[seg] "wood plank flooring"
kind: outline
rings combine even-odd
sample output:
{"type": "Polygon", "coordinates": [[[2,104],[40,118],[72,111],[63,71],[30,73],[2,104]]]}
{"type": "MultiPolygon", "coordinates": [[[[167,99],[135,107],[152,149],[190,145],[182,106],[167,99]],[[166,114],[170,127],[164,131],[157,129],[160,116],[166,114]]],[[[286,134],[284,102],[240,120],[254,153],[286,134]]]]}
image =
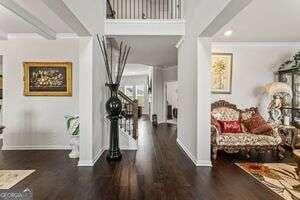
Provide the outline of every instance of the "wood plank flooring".
{"type": "MultiPolygon", "coordinates": [[[[174,200],[255,200],[276,200],[281,198],[241,170],[233,163],[238,161],[235,156],[222,155],[213,168],[205,167],[195,167],[189,159],[180,149],[176,143],[176,126],[164,124],[160,125],[157,129],[153,130],[148,119],[142,119],[140,122],[139,150],[137,152],[131,151],[123,151],[123,159],[120,163],[110,164],[106,162],[103,154],[93,168],[89,167],[83,167],[77,168],[76,161],[68,159],[68,152],[64,151],[2,151],[0,154],[0,169],[36,169],[36,172],[25,179],[13,188],[15,190],[22,190],[28,187],[33,193],[34,200],[85,200],[89,199],[102,200],[129,200],[133,199],[174,200]]],[[[263,160],[267,158],[258,158],[263,160]]]]}

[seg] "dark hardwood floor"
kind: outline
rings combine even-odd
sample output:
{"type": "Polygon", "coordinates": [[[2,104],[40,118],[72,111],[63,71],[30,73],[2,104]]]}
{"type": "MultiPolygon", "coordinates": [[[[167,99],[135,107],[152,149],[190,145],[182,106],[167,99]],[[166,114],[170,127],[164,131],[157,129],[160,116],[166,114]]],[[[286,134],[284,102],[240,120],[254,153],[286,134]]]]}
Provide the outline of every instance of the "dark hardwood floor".
{"type": "MultiPolygon", "coordinates": [[[[33,192],[34,199],[38,200],[53,199],[65,200],[74,199],[78,200],[95,199],[153,199],[162,200],[160,199],[208,200],[213,199],[220,200],[275,200],[281,198],[241,170],[233,162],[242,161],[233,156],[221,155],[216,163],[212,168],[206,167],[195,167],[189,159],[180,149],[176,144],[176,126],[164,124],[160,125],[156,130],[152,130],[150,122],[143,118],[140,123],[139,149],[137,152],[131,151],[123,151],[123,159],[120,163],[112,164],[107,163],[103,154],[94,167],[82,167],[78,168],[75,161],[69,159],[66,151],[2,151],[0,154],[0,169],[35,169],[37,171],[12,188],[19,191],[28,188],[33,192]]],[[[255,158],[264,160],[265,158],[255,158]]]]}

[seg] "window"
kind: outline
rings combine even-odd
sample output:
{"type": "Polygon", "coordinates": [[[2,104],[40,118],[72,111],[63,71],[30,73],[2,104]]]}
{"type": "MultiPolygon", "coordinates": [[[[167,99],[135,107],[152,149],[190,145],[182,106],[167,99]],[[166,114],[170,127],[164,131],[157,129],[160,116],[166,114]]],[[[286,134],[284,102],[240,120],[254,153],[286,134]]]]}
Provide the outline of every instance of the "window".
{"type": "Polygon", "coordinates": [[[125,86],[125,95],[126,95],[133,100],[134,98],[134,87],[132,86],[125,86]]]}
{"type": "Polygon", "coordinates": [[[145,98],[144,100],[145,89],[143,85],[139,85],[137,86],[136,87],[136,98],[138,101],[138,105],[144,107],[145,98]]]}

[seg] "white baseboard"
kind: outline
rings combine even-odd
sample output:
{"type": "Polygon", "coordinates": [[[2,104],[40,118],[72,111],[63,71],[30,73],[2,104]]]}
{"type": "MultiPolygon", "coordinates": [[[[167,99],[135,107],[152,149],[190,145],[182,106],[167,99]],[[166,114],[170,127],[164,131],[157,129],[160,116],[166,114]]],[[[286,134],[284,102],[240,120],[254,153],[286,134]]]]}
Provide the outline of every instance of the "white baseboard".
{"type": "Polygon", "coordinates": [[[81,167],[92,167],[94,165],[92,160],[79,160],[78,165],[76,166],[81,167]]]}
{"type": "Polygon", "coordinates": [[[211,167],[212,167],[212,162],[209,160],[198,160],[196,166],[211,167]]]}
{"type": "Polygon", "coordinates": [[[94,160],[80,160],[80,158],[77,166],[82,167],[90,167],[94,166],[94,165],[98,160],[104,152],[107,149],[104,147],[99,150],[98,151],[93,159],[94,160]]]}
{"type": "Polygon", "coordinates": [[[179,146],[191,160],[197,167],[197,160],[196,159],[187,148],[177,137],[177,141],[176,139],[178,146],[179,144],[179,146]]]}
{"type": "Polygon", "coordinates": [[[97,162],[100,157],[104,152],[106,150],[105,146],[104,148],[101,148],[96,154],[93,160],[93,165],[97,162]]]}
{"type": "Polygon", "coordinates": [[[2,150],[69,150],[72,148],[69,146],[52,145],[32,145],[16,146],[11,146],[3,145],[2,150]]]}
{"type": "Polygon", "coordinates": [[[199,166],[204,167],[204,166],[207,167],[211,167],[212,165],[211,161],[209,160],[197,160],[191,153],[183,143],[177,138],[177,143],[179,146],[191,160],[194,164],[194,165],[198,167],[198,166],[201,167],[199,166]]]}

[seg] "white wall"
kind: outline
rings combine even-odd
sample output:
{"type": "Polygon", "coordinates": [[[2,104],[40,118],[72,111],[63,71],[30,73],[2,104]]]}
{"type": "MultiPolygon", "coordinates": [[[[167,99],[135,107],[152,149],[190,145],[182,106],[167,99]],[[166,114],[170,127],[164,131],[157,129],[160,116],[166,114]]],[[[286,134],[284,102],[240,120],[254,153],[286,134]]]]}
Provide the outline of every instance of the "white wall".
{"type": "Polygon", "coordinates": [[[80,129],[81,133],[80,140],[80,155],[79,166],[92,166],[102,154],[105,149],[105,142],[103,137],[105,137],[107,129],[106,130],[105,119],[106,114],[105,107],[105,103],[108,95],[106,87],[105,89],[106,75],[105,68],[103,64],[102,56],[95,37],[80,38],[80,97],[79,95],[80,103],[80,109],[81,125],[80,129]]]}
{"type": "Polygon", "coordinates": [[[262,86],[275,80],[275,76],[273,72],[286,60],[300,50],[300,45],[297,46],[293,44],[267,43],[258,43],[252,44],[242,43],[238,44],[230,43],[217,44],[213,46],[212,52],[233,53],[233,63],[232,86],[232,94],[212,94],[212,102],[222,99],[233,103],[237,105],[241,108],[251,107],[259,105],[261,94],[259,92],[262,86]]]}
{"type": "Polygon", "coordinates": [[[4,137],[4,149],[25,148],[64,148],[69,146],[69,137],[65,131],[64,115],[69,114],[79,114],[79,100],[78,95],[79,89],[78,80],[79,82],[78,53],[78,39],[63,39],[52,41],[41,39],[27,39],[25,40],[15,39],[8,41],[5,47],[6,51],[4,57],[3,69],[4,81],[3,116],[3,123],[6,127],[4,137]],[[25,97],[23,94],[23,67],[21,63],[25,61],[68,61],[73,63],[73,93],[72,97],[25,97]]]}
{"type": "Polygon", "coordinates": [[[173,108],[177,108],[178,106],[178,83],[177,81],[175,82],[167,82],[166,84],[167,90],[166,94],[167,92],[167,100],[170,105],[172,105],[173,108]]]}
{"type": "Polygon", "coordinates": [[[101,155],[104,150],[105,146],[103,137],[104,137],[106,129],[105,124],[106,111],[105,106],[106,101],[108,98],[109,91],[107,87],[105,87],[106,79],[106,73],[102,56],[98,43],[95,37],[93,37],[93,71],[92,69],[93,77],[93,96],[92,100],[93,110],[93,120],[92,118],[93,126],[93,160],[97,159],[101,155]]]}
{"type": "MultiPolygon", "coordinates": [[[[208,123],[201,127],[197,124],[201,120],[197,118],[197,112],[200,112],[197,108],[197,101],[199,98],[205,99],[209,102],[207,98],[207,90],[197,90],[198,87],[210,87],[210,84],[206,77],[209,68],[201,68],[206,71],[200,76],[197,75],[198,69],[198,56],[197,52],[198,38],[200,34],[206,27],[222,10],[229,1],[230,0],[219,0],[215,1],[207,0],[189,0],[184,2],[185,14],[185,34],[183,41],[178,50],[178,71],[179,93],[178,127],[178,143],[190,157],[196,165],[210,165],[210,159],[204,160],[200,157],[209,158],[210,155],[209,150],[209,142],[206,141],[210,138],[209,132],[206,130],[210,128],[208,123]],[[197,83],[202,77],[207,83],[203,82],[201,86],[197,83]]],[[[204,120],[205,122],[209,120],[209,107],[206,103],[202,108],[204,112],[200,113],[203,117],[207,116],[204,120]]]]}
{"type": "Polygon", "coordinates": [[[169,82],[177,81],[178,79],[178,70],[177,66],[173,66],[171,67],[165,68],[159,67],[155,67],[153,68],[152,79],[152,108],[153,114],[157,114],[159,124],[166,121],[167,104],[166,106],[166,103],[167,98],[166,89],[166,83],[169,82]]]}
{"type": "Polygon", "coordinates": [[[156,114],[158,122],[160,123],[164,122],[164,110],[165,112],[164,105],[164,87],[163,74],[163,70],[159,67],[153,67],[152,76],[152,99],[151,106],[152,106],[151,110],[151,114],[156,114]]]}

